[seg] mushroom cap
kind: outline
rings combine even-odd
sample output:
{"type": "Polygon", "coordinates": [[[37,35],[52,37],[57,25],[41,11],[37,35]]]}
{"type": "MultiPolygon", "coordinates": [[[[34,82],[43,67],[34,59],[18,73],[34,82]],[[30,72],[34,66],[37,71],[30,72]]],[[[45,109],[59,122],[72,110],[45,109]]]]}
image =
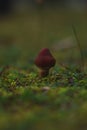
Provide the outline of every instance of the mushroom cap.
{"type": "Polygon", "coordinates": [[[39,54],[35,60],[35,62],[36,66],[42,69],[49,69],[55,65],[56,61],[50,52],[48,48],[45,48],[41,50],[39,54]]]}

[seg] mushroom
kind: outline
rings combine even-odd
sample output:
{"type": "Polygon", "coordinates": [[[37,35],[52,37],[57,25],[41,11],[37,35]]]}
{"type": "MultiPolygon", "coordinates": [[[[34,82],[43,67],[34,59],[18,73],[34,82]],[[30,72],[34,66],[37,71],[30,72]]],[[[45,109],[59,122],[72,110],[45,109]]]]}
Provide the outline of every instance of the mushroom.
{"type": "Polygon", "coordinates": [[[54,57],[52,55],[49,49],[47,48],[45,48],[41,50],[39,54],[35,60],[35,64],[40,70],[40,77],[46,77],[49,73],[49,69],[55,65],[56,61],[54,57]]]}

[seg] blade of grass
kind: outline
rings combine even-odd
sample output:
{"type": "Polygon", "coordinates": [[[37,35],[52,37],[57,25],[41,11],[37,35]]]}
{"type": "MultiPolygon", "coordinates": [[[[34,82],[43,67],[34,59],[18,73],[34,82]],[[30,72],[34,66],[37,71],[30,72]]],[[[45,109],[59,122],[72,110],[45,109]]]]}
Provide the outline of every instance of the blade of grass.
{"type": "Polygon", "coordinates": [[[84,56],[83,51],[80,44],[80,41],[77,35],[76,29],[74,25],[72,25],[72,27],[73,33],[76,39],[79,51],[80,51],[81,61],[80,65],[81,63],[81,70],[84,70],[84,56]]]}

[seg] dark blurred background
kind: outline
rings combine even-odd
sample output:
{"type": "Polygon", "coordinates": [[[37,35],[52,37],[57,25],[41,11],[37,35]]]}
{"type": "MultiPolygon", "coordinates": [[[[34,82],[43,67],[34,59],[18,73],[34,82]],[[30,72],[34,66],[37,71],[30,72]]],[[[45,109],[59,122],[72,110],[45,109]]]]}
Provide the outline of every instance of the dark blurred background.
{"type": "Polygon", "coordinates": [[[87,4],[87,1],[85,0],[0,0],[0,13],[3,14],[11,13],[12,11],[18,9],[16,8],[21,9],[25,8],[23,7],[27,8],[31,8],[29,7],[35,8],[35,6],[43,6],[41,5],[50,6],[54,6],[52,5],[57,6],[58,6],[58,8],[63,6],[66,7],[76,9],[74,8],[78,9],[77,8],[81,9],[82,8],[86,8],[87,4]]]}
{"type": "Polygon", "coordinates": [[[0,0],[0,64],[3,65],[15,65],[19,67],[22,67],[27,68],[28,62],[33,63],[33,60],[39,50],[44,47],[49,47],[53,52],[58,62],[78,63],[80,61],[81,57],[81,50],[84,57],[86,63],[87,48],[86,50],[87,44],[86,46],[87,36],[87,1],[85,0],[0,0]],[[74,25],[80,44],[80,48],[79,49],[78,44],[72,28],[72,25],[74,25]]]}

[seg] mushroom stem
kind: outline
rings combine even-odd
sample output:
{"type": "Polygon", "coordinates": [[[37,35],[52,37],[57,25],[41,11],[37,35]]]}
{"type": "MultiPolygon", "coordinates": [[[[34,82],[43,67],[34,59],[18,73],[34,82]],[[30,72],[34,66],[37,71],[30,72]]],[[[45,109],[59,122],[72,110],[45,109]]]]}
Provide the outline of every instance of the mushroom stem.
{"type": "Polygon", "coordinates": [[[40,77],[44,77],[48,76],[49,72],[49,69],[41,69],[40,72],[40,77]]]}

